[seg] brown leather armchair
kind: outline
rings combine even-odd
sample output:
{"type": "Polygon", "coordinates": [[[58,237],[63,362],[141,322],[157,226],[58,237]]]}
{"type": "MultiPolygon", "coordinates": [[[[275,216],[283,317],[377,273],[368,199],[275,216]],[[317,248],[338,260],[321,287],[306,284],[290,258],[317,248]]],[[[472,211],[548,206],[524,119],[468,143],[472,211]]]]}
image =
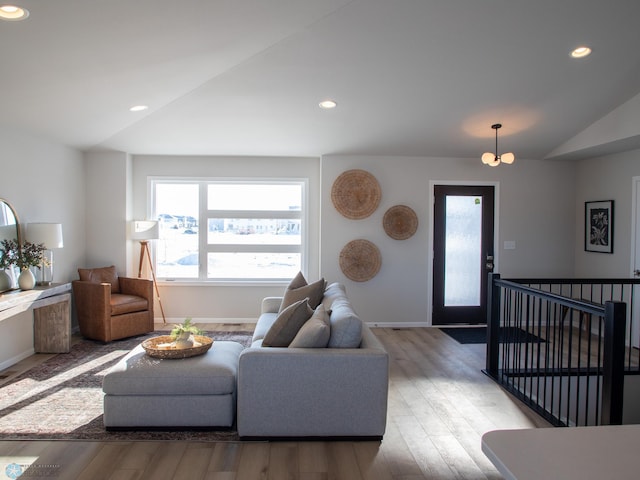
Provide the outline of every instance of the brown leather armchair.
{"type": "Polygon", "coordinates": [[[91,269],[78,269],[80,279],[72,282],[72,286],[80,331],[83,336],[90,339],[106,342],[152,332],[154,328],[153,299],[153,282],[145,279],[118,277],[114,266],[91,269]]]}

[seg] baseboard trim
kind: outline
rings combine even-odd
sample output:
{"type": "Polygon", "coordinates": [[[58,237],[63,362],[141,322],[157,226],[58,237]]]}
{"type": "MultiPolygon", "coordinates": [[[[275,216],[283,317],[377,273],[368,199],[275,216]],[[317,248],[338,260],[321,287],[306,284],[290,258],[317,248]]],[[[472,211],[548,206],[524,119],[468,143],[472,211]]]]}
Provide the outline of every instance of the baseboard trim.
{"type": "MultiPolygon", "coordinates": [[[[223,318],[201,317],[192,317],[192,323],[209,324],[255,324],[257,321],[257,317],[253,318],[223,318]]],[[[431,327],[433,326],[426,322],[364,322],[371,328],[420,328],[431,327]]],[[[181,317],[179,318],[167,318],[165,323],[170,324],[183,323],[185,319],[181,317]]],[[[162,318],[154,318],[154,322],[157,326],[163,324],[162,318]]]]}
{"type": "MultiPolygon", "coordinates": [[[[201,317],[192,317],[191,319],[192,323],[209,324],[236,324],[257,323],[257,317],[253,318],[223,318],[201,317]]],[[[184,322],[185,318],[181,317],[179,318],[166,318],[166,324],[180,324],[184,322]]],[[[154,318],[154,322],[156,325],[163,324],[162,317],[158,318],[154,318]]]]}
{"type": "Polygon", "coordinates": [[[367,322],[367,325],[371,328],[420,328],[431,327],[433,326],[426,322],[367,322]]]}
{"type": "Polygon", "coordinates": [[[21,353],[0,363],[0,371],[2,371],[29,357],[35,354],[34,348],[32,348],[21,353]]]}

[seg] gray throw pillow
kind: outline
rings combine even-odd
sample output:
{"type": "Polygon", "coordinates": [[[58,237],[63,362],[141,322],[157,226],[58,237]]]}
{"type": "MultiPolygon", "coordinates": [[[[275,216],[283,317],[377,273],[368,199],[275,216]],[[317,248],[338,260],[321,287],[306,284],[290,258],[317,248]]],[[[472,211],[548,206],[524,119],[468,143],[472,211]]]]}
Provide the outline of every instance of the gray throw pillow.
{"type": "Polygon", "coordinates": [[[329,342],[330,332],[329,317],[324,307],[321,303],[316,309],[311,317],[302,327],[288,347],[290,348],[325,348],[329,342]]]}
{"type": "Polygon", "coordinates": [[[326,283],[323,277],[321,279],[309,285],[300,271],[295,278],[291,282],[285,291],[279,311],[279,313],[292,304],[306,298],[309,298],[309,305],[314,311],[323,299],[326,283]]]}
{"type": "Polygon", "coordinates": [[[275,321],[266,333],[261,346],[270,347],[288,347],[300,329],[312,315],[314,311],[309,306],[307,297],[289,306],[279,313],[275,321]]]}

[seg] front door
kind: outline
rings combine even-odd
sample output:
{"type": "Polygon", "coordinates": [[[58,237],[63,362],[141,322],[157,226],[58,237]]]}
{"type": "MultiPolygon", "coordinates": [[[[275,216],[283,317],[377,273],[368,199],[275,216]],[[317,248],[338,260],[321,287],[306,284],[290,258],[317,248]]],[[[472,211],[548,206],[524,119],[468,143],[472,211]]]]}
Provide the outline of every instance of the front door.
{"type": "Polygon", "coordinates": [[[433,315],[432,324],[437,325],[466,324],[486,324],[487,285],[488,273],[493,270],[494,258],[494,186],[435,185],[434,190],[435,197],[434,210],[433,315]]]}
{"type": "MultiPolygon", "coordinates": [[[[632,256],[632,270],[631,274],[632,278],[640,278],[640,177],[634,177],[633,182],[633,208],[635,228],[632,232],[631,250],[632,256]]],[[[631,332],[632,346],[636,348],[640,348],[640,301],[634,301],[632,306],[631,319],[631,332]]],[[[640,285],[634,285],[633,299],[640,299],[640,285]]]]}

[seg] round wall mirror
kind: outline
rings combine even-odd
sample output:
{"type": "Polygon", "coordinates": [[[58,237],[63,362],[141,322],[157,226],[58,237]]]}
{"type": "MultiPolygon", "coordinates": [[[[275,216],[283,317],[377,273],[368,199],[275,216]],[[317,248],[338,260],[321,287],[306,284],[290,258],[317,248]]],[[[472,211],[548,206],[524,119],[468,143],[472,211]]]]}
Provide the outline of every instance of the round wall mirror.
{"type": "MultiPolygon", "coordinates": [[[[0,197],[0,241],[5,240],[13,240],[18,242],[18,245],[21,245],[21,234],[18,217],[15,211],[10,203],[0,197]]],[[[16,279],[15,271],[11,268],[0,271],[0,293],[13,289],[16,279]]]]}
{"type": "Polygon", "coordinates": [[[17,214],[12,206],[7,200],[0,198],[0,241],[4,239],[15,240],[21,245],[21,235],[18,217],[17,214]]]}

